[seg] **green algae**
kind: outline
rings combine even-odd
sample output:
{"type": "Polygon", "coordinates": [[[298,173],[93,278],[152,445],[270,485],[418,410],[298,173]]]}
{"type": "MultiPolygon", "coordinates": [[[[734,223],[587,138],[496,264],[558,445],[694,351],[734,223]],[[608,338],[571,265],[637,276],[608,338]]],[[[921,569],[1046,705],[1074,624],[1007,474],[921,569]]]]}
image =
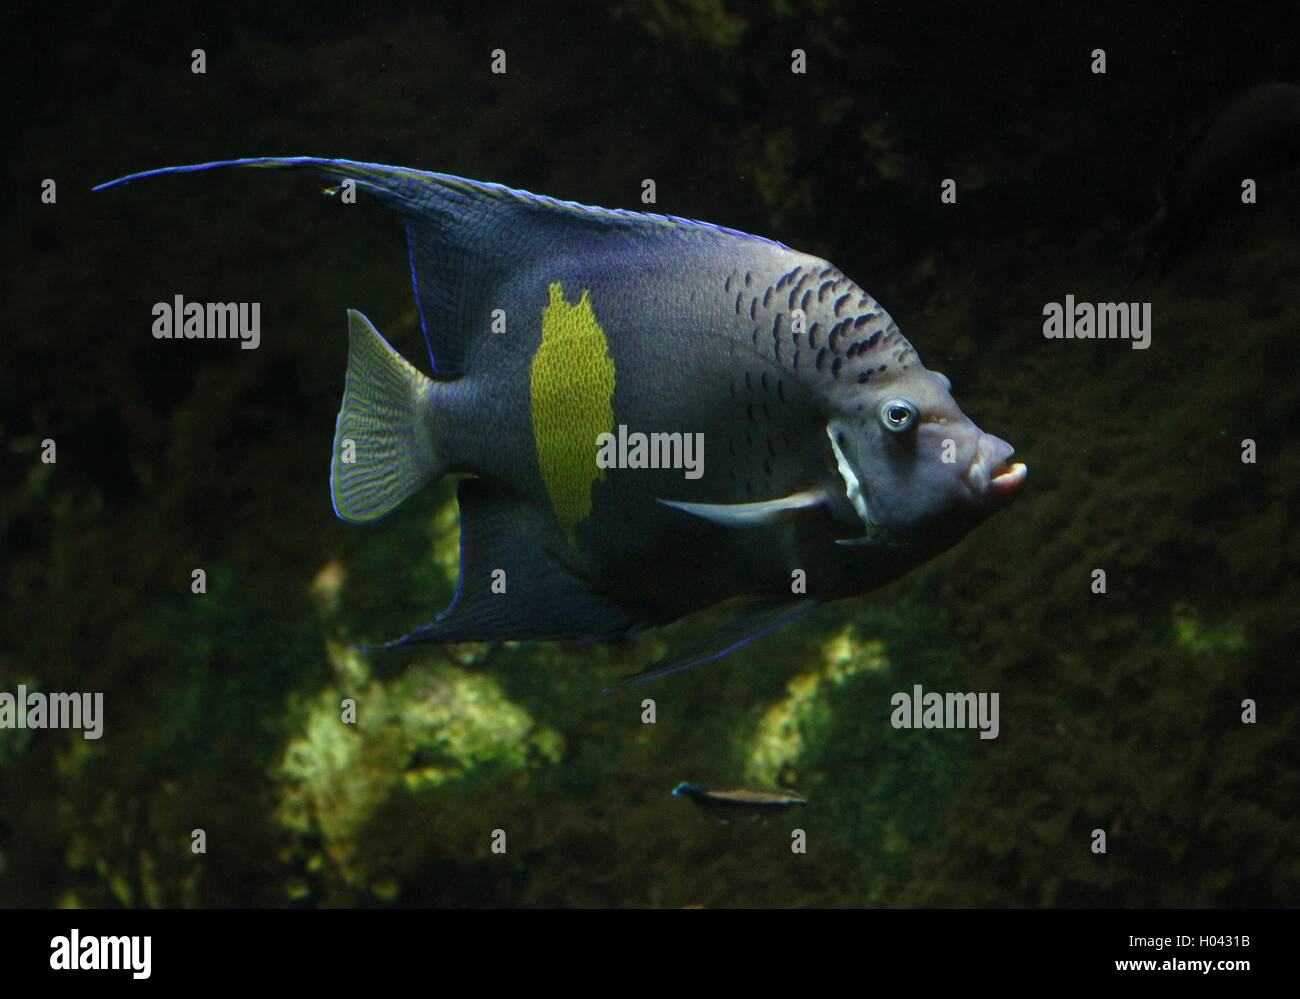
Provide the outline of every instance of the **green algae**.
{"type": "Polygon", "coordinates": [[[824,664],[815,671],[801,673],[788,682],[785,697],[765,712],[752,739],[752,747],[744,772],[745,780],[762,787],[796,783],[798,779],[797,762],[808,746],[823,741],[837,709],[835,691],[862,670],[879,670],[887,666],[882,642],[856,642],[851,624],[829,640],[824,647],[824,664]]]}
{"type": "MultiPolygon", "coordinates": [[[[553,729],[537,724],[528,712],[507,699],[494,679],[447,665],[414,667],[391,684],[371,679],[363,654],[331,645],[330,658],[338,681],[308,705],[301,733],[290,741],[273,778],[278,789],[277,822],[299,840],[320,843],[320,853],[307,855],[306,869],[319,875],[323,867],[337,884],[326,887],[370,892],[378,899],[392,901],[400,891],[399,879],[381,862],[382,875],[374,876],[373,840],[390,834],[419,836],[419,830],[391,830],[376,836],[370,826],[395,796],[434,801],[443,785],[561,762],[564,754],[564,738],[553,729]]],[[[304,899],[308,890],[299,881],[290,886],[289,898],[304,899]]]]}
{"type": "Polygon", "coordinates": [[[1207,623],[1194,613],[1184,609],[1175,608],[1173,620],[1175,639],[1179,647],[1197,654],[1206,655],[1243,652],[1249,648],[1245,635],[1244,627],[1238,622],[1207,623]]]}

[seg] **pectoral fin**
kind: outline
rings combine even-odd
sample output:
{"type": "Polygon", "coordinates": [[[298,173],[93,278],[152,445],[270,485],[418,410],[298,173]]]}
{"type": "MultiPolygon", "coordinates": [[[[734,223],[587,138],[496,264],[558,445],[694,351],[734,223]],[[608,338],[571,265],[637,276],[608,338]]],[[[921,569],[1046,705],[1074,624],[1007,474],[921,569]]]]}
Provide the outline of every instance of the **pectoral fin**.
{"type": "Polygon", "coordinates": [[[659,503],[694,515],[724,527],[741,527],[764,526],[787,518],[796,512],[824,505],[827,498],[824,490],[817,488],[777,499],[764,501],[732,504],[718,504],[692,503],[658,499],[659,503]]]}
{"type": "Polygon", "coordinates": [[[750,598],[727,620],[699,641],[668,656],[644,670],[632,675],[601,692],[608,695],[631,686],[687,670],[721,658],[759,638],[807,615],[819,605],[812,598],[804,597],[792,601],[768,598],[750,598]]]}

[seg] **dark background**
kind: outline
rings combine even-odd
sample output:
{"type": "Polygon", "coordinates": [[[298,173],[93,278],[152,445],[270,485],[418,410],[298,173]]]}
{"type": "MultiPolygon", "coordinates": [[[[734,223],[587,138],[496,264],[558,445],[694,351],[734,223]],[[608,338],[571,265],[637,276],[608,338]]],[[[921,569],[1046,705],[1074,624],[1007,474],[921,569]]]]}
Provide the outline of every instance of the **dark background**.
{"type": "Polygon", "coordinates": [[[842,2],[730,4],[702,1],[533,8],[403,4],[16,5],[6,23],[5,333],[0,372],[0,689],[104,690],[107,734],[96,744],[65,732],[0,732],[0,903],[27,905],[1293,905],[1300,880],[1295,679],[1298,472],[1295,354],[1300,264],[1294,184],[1267,203],[1194,226],[1160,282],[1133,236],[1154,212],[1156,182],[1197,123],[1247,86],[1295,76],[1295,26],[1283,10],[1033,4],[917,9],[842,2]],[[400,222],[376,210],[343,210],[307,179],[237,172],[169,178],[91,196],[92,184],[151,167],[266,153],[335,156],[445,171],[587,203],[638,209],[642,178],[656,179],[659,211],[759,233],[830,259],[883,303],[978,424],[1012,441],[1033,470],[1025,496],[958,548],[894,586],[653,690],[661,721],[642,727],[637,698],[600,699],[599,686],[654,657],[656,638],[613,649],[481,649],[366,660],[340,644],[398,636],[445,605],[454,584],[455,535],[444,489],[368,530],[335,521],[327,497],[328,450],[346,361],[344,309],[359,307],[418,365],[422,358],[400,222]],[[808,794],[809,855],[789,854],[789,820],[721,828],[667,793],[681,779],[733,786],[751,778],[765,718],[787,706],[803,747],[770,776],[808,794]],[[966,732],[899,733],[887,725],[890,692],[925,688],[1001,692],[1002,737],[987,743],[966,732]],[[1153,348],[1044,340],[1041,308],[1065,297],[1153,302],[1153,348]],[[195,300],[262,302],[262,347],[154,341],[149,308],[179,293],[195,300]],[[826,670],[844,629],[856,663],[878,646],[884,665],[836,681],[826,670]],[[365,707],[356,732],[328,723],[343,695],[365,707]],[[487,851],[489,829],[510,832],[506,858],[487,851]],[[1242,437],[1259,441],[1259,464],[1240,464],[1242,437]],[[189,593],[191,569],[207,569],[208,594],[189,593]],[[1088,851],[1093,828],[1108,830],[1108,855],[1088,851]],[[958,205],[939,203],[945,177],[958,179],[958,205]],[[1244,697],[1259,702],[1259,724],[1240,724],[1244,697]],[[57,205],[39,203],[42,179],[58,181],[57,205]],[[44,437],[58,441],[57,465],[38,461],[44,437]],[[1107,596],[1088,591],[1096,567],[1108,570],[1107,596]],[[807,75],[789,73],[794,47],[807,50],[807,75]],[[507,50],[508,74],[488,72],[494,48],[507,50]],[[207,855],[189,852],[194,827],[209,834],[207,855]],[[207,75],[189,72],[194,47],[207,50],[207,75]],[[1107,75],[1088,71],[1097,47],[1107,50],[1107,75]]]}

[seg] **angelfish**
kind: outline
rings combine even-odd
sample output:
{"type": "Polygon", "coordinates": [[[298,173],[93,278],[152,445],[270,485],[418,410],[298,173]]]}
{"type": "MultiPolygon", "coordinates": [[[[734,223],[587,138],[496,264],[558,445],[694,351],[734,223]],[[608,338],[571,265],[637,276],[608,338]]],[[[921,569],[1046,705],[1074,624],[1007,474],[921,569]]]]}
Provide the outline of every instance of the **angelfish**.
{"type": "Polygon", "coordinates": [[[401,358],[363,314],[349,310],[349,365],[334,441],[329,483],[336,515],[358,525],[380,519],[430,481],[458,475],[461,563],[456,597],[435,620],[384,646],[502,640],[608,640],[634,634],[728,600],[727,621],[704,639],[631,678],[659,676],[717,658],[827,603],[878,588],[946,549],[1017,494],[1027,474],[1008,443],[982,431],[958,408],[945,375],[927,369],[885,309],[832,265],[772,240],[683,218],[586,206],[455,176],[344,160],[274,156],[151,170],[102,184],[96,190],[159,175],[234,166],[308,171],[392,209],[403,218],[431,377],[401,358]],[[598,443],[623,426],[641,435],[703,434],[702,476],[631,459],[621,468],[597,463],[598,443]]]}

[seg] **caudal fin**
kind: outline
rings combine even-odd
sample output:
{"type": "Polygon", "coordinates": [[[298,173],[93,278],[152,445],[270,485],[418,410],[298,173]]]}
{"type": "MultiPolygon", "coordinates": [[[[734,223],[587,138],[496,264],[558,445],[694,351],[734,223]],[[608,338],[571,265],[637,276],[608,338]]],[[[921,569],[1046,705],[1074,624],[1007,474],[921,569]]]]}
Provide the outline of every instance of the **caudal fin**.
{"type": "Polygon", "coordinates": [[[361,524],[383,517],[442,471],[429,419],[429,398],[436,386],[399,355],[360,312],[349,309],[349,358],[345,391],[337,420],[331,467],[331,492],[335,513],[343,520],[361,524]]]}

